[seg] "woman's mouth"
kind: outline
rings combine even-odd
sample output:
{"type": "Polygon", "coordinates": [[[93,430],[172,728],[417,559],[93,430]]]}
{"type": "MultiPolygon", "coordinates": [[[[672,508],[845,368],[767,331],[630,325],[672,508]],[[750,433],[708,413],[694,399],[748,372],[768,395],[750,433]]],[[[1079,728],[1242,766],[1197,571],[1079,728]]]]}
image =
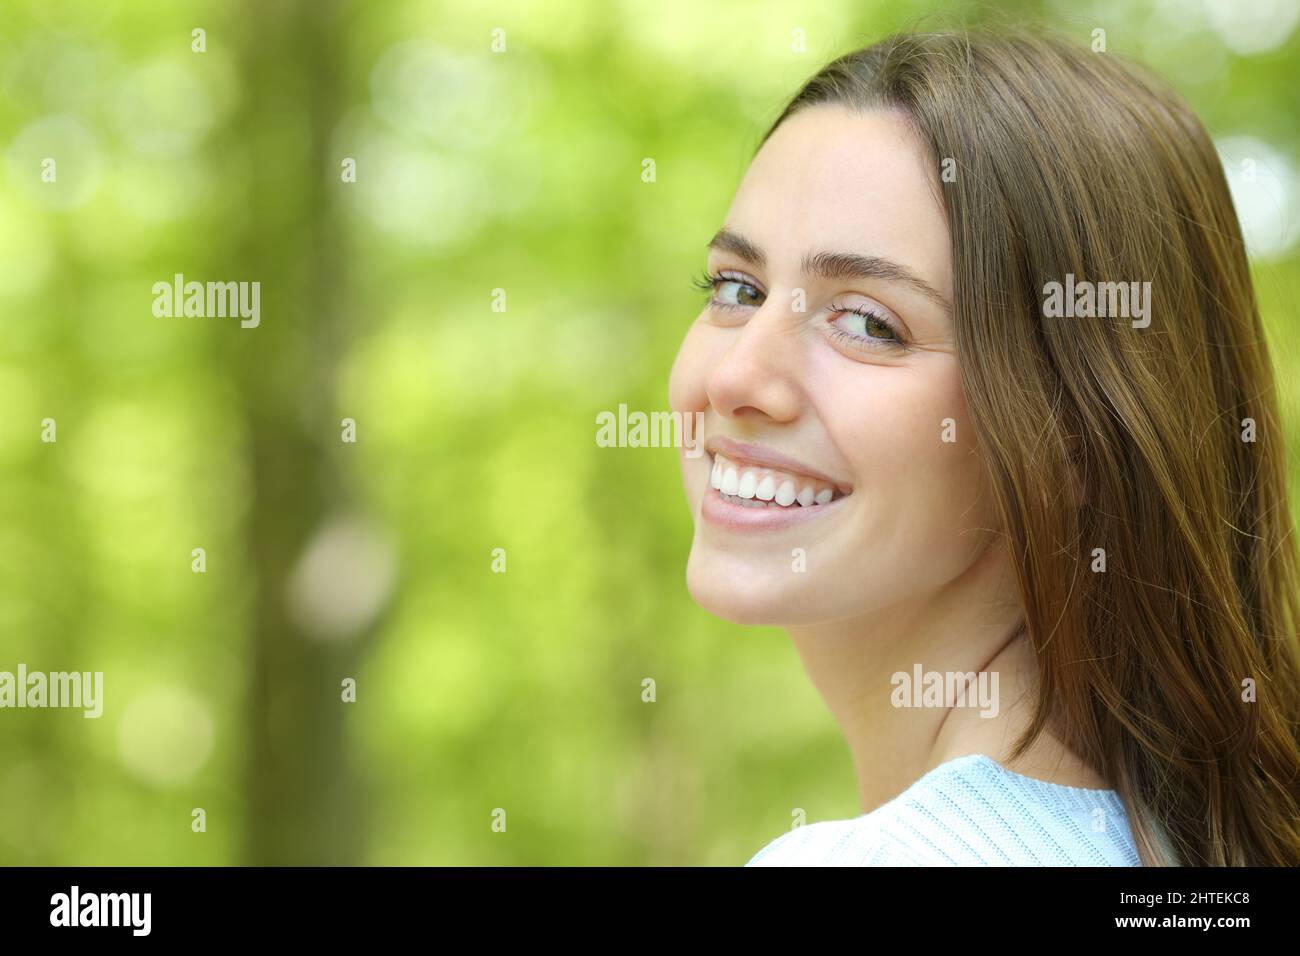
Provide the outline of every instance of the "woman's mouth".
{"type": "Polygon", "coordinates": [[[827,511],[837,502],[851,495],[824,479],[729,459],[721,454],[715,454],[710,479],[710,489],[706,492],[701,511],[706,520],[733,528],[774,527],[816,516],[827,511]]]}
{"type": "Polygon", "coordinates": [[[730,503],[759,507],[810,507],[829,503],[842,495],[833,485],[822,480],[759,466],[730,461],[720,454],[715,456],[711,477],[711,487],[730,503]]]}

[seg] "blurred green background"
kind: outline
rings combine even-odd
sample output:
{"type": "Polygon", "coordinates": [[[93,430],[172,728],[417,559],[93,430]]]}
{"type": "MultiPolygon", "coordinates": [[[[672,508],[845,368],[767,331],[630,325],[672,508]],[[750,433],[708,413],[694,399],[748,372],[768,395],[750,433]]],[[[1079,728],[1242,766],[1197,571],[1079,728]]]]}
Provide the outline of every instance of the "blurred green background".
{"type": "MultiPolygon", "coordinates": [[[[781,631],[730,626],[693,607],[682,581],[691,532],[673,450],[596,447],[595,415],[619,407],[664,410],[670,361],[703,300],[689,285],[761,134],[801,82],[827,60],[895,29],[981,19],[991,8],[853,0],[782,2],[327,2],[323,0],[6,0],[0,25],[0,669],[104,671],[103,718],[56,710],[0,710],[0,864],[739,864],[790,827],[795,807],[812,820],[857,816],[855,776],[840,737],[781,631]],[[261,323],[151,315],[154,281],[261,281],[261,323]],[[57,421],[57,443],[40,441],[44,418],[57,421]],[[57,181],[42,182],[43,158],[57,158],[57,181]],[[356,703],[341,701],[341,681],[357,680],[356,703]],[[342,419],[356,420],[356,443],[341,441],[342,419]],[[506,549],[506,573],[492,573],[494,548],[506,549]],[[191,570],[193,548],[206,550],[206,573],[191,570]],[[342,182],[343,159],[356,160],[357,182],[342,182]],[[192,809],[206,810],[206,832],[191,830],[192,809]],[[642,702],[643,679],[656,681],[656,701],[642,702]]],[[[1300,389],[1297,30],[1300,3],[1071,3],[1003,5],[1087,42],[1102,27],[1109,51],[1134,56],[1165,72],[1190,100],[1220,144],[1247,227],[1295,451],[1300,389]]]]}

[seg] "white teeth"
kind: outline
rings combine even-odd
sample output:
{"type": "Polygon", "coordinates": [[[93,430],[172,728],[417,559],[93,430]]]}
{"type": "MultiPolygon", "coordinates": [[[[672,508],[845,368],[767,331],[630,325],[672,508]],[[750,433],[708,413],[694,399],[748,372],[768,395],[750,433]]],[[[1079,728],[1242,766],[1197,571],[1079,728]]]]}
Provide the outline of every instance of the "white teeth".
{"type": "Polygon", "coordinates": [[[795,480],[762,468],[735,466],[720,456],[715,459],[710,476],[710,484],[728,503],[749,507],[789,507],[796,503],[802,507],[827,504],[835,499],[834,488],[824,488],[818,492],[817,484],[807,484],[800,490],[795,480]]]}
{"type": "Polygon", "coordinates": [[[775,497],[776,503],[781,506],[789,506],[795,501],[795,491],[793,482],[789,480],[785,480],[777,491],[775,497]]]}
{"type": "Polygon", "coordinates": [[[757,477],[753,471],[747,470],[741,478],[737,492],[738,496],[745,499],[750,499],[754,498],[757,485],[757,477]]]}
{"type": "Polygon", "coordinates": [[[723,495],[723,500],[731,504],[748,508],[766,508],[775,506],[756,499],[743,499],[737,496],[723,495]]]}

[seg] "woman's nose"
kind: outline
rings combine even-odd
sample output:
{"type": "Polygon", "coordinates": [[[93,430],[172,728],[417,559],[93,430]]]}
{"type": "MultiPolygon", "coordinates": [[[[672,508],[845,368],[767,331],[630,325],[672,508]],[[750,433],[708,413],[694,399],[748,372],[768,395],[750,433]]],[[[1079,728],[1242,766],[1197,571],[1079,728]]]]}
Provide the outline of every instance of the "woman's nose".
{"type": "Polygon", "coordinates": [[[802,392],[799,379],[801,339],[792,320],[795,316],[788,305],[781,306],[775,296],[771,296],[736,333],[729,347],[720,356],[708,375],[706,390],[711,406],[722,416],[728,418],[763,417],[778,422],[788,422],[798,416],[802,392]]]}

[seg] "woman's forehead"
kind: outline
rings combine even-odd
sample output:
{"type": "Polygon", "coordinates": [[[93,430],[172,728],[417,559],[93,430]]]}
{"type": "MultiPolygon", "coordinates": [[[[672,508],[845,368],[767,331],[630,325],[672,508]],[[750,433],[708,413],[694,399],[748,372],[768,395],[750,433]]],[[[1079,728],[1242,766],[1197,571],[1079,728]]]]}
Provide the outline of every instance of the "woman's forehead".
{"type": "Polygon", "coordinates": [[[797,262],[807,249],[831,248],[883,256],[907,263],[951,300],[951,261],[947,225],[942,205],[937,160],[928,154],[906,114],[896,111],[862,111],[835,105],[821,105],[795,112],[774,131],[750,165],[732,203],[727,222],[763,248],[773,265],[797,262]]]}

